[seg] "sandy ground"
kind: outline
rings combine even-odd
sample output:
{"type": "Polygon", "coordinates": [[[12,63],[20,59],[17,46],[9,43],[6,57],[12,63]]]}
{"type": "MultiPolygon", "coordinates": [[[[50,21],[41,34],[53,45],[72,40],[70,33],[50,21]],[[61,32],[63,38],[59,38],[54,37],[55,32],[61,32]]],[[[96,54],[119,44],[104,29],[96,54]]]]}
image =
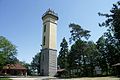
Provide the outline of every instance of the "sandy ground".
{"type": "Polygon", "coordinates": [[[52,77],[35,77],[37,78],[33,77],[35,78],[12,78],[10,79],[17,80],[120,80],[120,78],[110,77],[98,77],[90,78],[86,77],[82,78],[77,78],[63,79],[59,79],[52,77]]]}
{"type": "Polygon", "coordinates": [[[87,78],[73,78],[70,80],[120,80],[120,78],[107,77],[101,77],[89,78],[85,77],[87,78]]]}

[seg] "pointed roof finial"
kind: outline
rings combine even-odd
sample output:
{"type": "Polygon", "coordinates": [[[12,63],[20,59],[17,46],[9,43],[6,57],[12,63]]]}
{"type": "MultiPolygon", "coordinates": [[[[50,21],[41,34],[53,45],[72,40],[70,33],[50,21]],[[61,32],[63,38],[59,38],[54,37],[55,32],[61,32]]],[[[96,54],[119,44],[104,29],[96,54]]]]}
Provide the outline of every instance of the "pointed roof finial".
{"type": "Polygon", "coordinates": [[[49,11],[51,11],[50,7],[48,10],[49,11]]]}

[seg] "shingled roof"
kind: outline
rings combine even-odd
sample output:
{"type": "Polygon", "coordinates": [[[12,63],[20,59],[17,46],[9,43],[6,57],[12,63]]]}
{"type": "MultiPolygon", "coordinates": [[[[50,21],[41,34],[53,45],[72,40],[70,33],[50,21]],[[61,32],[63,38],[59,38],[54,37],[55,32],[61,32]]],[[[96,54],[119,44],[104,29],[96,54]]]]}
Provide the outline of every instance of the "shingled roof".
{"type": "Polygon", "coordinates": [[[22,65],[18,63],[16,64],[8,64],[2,68],[5,69],[16,69],[19,70],[17,69],[22,70],[26,70],[26,68],[22,65]]]}

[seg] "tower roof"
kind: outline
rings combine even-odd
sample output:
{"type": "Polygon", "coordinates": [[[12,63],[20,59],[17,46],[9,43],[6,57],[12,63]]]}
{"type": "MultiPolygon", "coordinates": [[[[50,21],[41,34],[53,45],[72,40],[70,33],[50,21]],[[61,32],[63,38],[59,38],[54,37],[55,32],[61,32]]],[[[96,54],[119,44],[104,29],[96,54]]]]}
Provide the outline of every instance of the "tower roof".
{"type": "Polygon", "coordinates": [[[52,16],[56,18],[58,21],[58,14],[53,11],[54,10],[49,9],[42,15],[42,19],[48,15],[52,16]]]}

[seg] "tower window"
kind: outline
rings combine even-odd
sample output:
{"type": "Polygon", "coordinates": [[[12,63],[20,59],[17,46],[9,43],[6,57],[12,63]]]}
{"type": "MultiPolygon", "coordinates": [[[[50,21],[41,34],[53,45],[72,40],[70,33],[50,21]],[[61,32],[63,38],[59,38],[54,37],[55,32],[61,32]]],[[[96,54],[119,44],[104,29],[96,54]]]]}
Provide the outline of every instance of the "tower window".
{"type": "Polygon", "coordinates": [[[43,56],[42,60],[44,61],[44,53],[43,56]]]}
{"type": "Polygon", "coordinates": [[[46,32],[46,25],[44,25],[44,32],[46,32]]]}
{"type": "Polygon", "coordinates": [[[43,45],[45,45],[45,37],[44,35],[43,41],[43,45]]]}

